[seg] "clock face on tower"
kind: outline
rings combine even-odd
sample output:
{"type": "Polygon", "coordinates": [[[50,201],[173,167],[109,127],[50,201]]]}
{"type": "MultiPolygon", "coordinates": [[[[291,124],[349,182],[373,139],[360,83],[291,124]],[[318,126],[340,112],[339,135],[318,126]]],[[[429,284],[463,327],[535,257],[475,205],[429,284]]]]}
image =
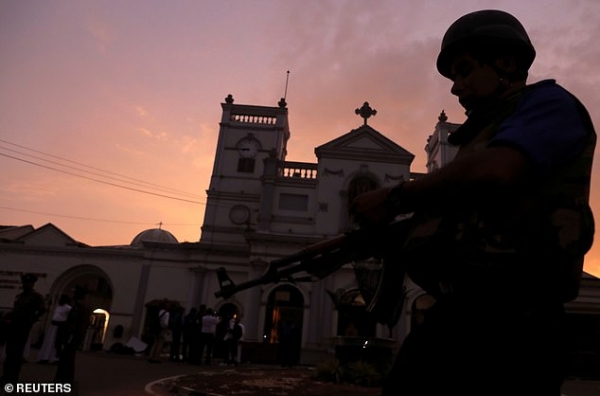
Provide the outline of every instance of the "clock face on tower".
{"type": "Polygon", "coordinates": [[[243,205],[235,205],[230,211],[229,215],[231,222],[238,225],[243,224],[247,222],[250,216],[250,210],[247,206],[243,205]]]}
{"type": "Polygon", "coordinates": [[[237,147],[240,156],[244,158],[254,158],[258,152],[260,148],[260,144],[257,140],[250,137],[246,137],[238,142],[237,147]]]}

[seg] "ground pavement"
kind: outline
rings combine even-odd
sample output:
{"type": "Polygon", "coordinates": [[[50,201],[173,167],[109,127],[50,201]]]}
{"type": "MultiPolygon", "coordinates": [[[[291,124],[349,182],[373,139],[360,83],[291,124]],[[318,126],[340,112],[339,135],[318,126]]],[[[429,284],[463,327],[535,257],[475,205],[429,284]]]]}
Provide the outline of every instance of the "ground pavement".
{"type": "MultiPolygon", "coordinates": [[[[336,390],[342,395],[350,394],[365,396],[374,396],[378,394],[378,388],[350,387],[328,388],[329,384],[318,383],[311,380],[314,369],[307,367],[299,368],[295,371],[272,365],[244,365],[227,367],[216,363],[211,366],[193,366],[185,363],[165,362],[158,364],[150,364],[145,358],[101,352],[79,352],[76,359],[77,366],[76,375],[80,396],[145,396],[151,394],[159,396],[174,395],[200,395],[209,388],[219,388],[212,394],[226,396],[237,394],[245,396],[261,396],[273,394],[293,396],[300,395],[321,395],[336,396],[336,390]]],[[[56,365],[30,363],[25,363],[21,375],[21,382],[51,382],[56,370],[56,365]]],[[[563,388],[563,394],[567,396],[600,396],[600,381],[569,379],[563,388]]],[[[5,394],[1,389],[0,394],[5,394]]]]}

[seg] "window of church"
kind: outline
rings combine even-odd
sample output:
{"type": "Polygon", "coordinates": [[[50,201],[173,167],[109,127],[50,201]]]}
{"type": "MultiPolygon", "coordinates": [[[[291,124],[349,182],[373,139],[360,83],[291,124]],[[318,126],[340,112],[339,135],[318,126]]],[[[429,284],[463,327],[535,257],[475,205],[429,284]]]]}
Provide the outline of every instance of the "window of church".
{"type": "Polygon", "coordinates": [[[253,173],[255,168],[255,159],[253,158],[239,158],[237,171],[241,173],[253,173]]]}
{"type": "MultiPolygon", "coordinates": [[[[378,188],[379,184],[374,178],[365,175],[361,175],[351,180],[348,187],[347,198],[347,208],[350,208],[351,204],[357,196],[361,194],[378,188]]],[[[348,212],[348,226],[356,221],[355,220],[348,212]]]]}
{"type": "Polygon", "coordinates": [[[279,209],[283,210],[302,211],[306,212],[308,209],[308,205],[309,197],[306,195],[295,194],[281,193],[279,199],[279,209]]]}
{"type": "Polygon", "coordinates": [[[353,179],[350,183],[348,189],[348,202],[350,203],[359,195],[365,192],[369,191],[374,190],[378,188],[378,184],[373,178],[366,176],[360,176],[353,179]]]}

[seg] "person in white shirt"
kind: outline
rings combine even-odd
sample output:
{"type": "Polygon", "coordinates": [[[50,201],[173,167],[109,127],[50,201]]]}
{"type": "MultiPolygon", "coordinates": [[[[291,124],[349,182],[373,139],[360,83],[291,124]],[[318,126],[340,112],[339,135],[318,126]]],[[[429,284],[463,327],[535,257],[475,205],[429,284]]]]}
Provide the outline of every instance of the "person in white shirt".
{"type": "Polygon", "coordinates": [[[38,354],[38,363],[53,363],[59,360],[59,354],[58,347],[62,344],[61,340],[64,333],[64,329],[68,316],[70,309],[71,311],[70,298],[67,294],[62,294],[59,299],[58,304],[55,309],[51,321],[51,325],[46,332],[44,336],[44,340],[41,348],[38,354]]]}
{"type": "Polygon", "coordinates": [[[169,335],[169,321],[170,317],[169,312],[170,305],[168,303],[164,303],[159,312],[160,330],[156,337],[155,341],[152,347],[148,361],[152,363],[161,363],[160,354],[164,348],[165,344],[167,343],[167,339],[169,335]]]}
{"type": "Polygon", "coordinates": [[[227,347],[227,354],[226,361],[227,365],[232,364],[237,366],[239,362],[240,352],[239,345],[240,347],[240,341],[244,338],[245,328],[241,323],[241,319],[235,313],[228,323],[228,331],[224,339],[226,343],[227,347]]]}
{"type": "Polygon", "coordinates": [[[206,346],[205,364],[210,365],[211,363],[216,331],[217,325],[221,320],[215,314],[213,310],[210,308],[206,310],[206,311],[202,318],[201,323],[200,350],[200,354],[199,358],[201,362],[204,352],[206,346]]]}

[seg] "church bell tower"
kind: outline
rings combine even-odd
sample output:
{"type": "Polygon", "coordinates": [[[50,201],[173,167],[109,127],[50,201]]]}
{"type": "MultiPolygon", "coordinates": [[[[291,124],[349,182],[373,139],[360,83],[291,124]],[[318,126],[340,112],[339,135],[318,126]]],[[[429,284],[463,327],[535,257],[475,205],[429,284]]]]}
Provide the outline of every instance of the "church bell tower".
{"type": "Polygon", "coordinates": [[[256,218],[260,204],[261,178],[264,172],[264,162],[266,158],[273,157],[283,161],[287,155],[286,148],[290,136],[287,104],[284,99],[280,100],[277,107],[235,104],[231,93],[221,105],[222,114],[213,170],[207,196],[207,203],[201,237],[201,242],[244,244],[242,232],[256,223],[256,218]]]}

